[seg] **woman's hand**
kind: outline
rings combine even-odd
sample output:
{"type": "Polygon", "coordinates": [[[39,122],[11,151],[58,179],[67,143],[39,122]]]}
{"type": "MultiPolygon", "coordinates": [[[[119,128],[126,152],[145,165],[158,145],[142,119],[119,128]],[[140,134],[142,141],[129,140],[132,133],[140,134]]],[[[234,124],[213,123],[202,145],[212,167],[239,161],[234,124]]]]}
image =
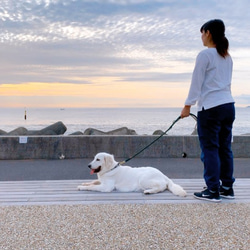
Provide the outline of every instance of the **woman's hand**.
{"type": "Polygon", "coordinates": [[[191,106],[187,105],[186,104],[182,110],[181,114],[181,118],[184,118],[189,116],[190,114],[190,112],[191,106]]]}

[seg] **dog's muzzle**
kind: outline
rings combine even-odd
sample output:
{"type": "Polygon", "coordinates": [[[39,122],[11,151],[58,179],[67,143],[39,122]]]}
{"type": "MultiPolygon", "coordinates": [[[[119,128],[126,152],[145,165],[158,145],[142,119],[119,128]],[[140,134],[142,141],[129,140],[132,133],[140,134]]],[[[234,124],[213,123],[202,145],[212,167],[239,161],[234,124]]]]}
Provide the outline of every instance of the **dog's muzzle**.
{"type": "Polygon", "coordinates": [[[101,171],[101,166],[100,166],[96,169],[92,169],[91,167],[93,166],[89,165],[88,166],[91,170],[91,174],[97,173],[101,171]]]}

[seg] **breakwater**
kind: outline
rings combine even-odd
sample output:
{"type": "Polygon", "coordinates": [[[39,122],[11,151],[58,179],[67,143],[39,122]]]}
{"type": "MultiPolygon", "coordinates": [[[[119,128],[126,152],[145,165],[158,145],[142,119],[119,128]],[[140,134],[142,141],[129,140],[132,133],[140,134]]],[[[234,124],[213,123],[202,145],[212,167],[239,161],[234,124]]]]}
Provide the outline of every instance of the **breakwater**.
{"type": "MultiPolygon", "coordinates": [[[[5,160],[10,159],[63,159],[86,158],[91,158],[97,153],[102,151],[111,153],[116,157],[125,159],[132,156],[137,152],[157,138],[157,136],[149,136],[131,135],[119,136],[109,135],[99,136],[95,135],[87,136],[84,135],[72,136],[57,135],[59,136],[0,136],[0,159],[5,160]]],[[[182,157],[185,152],[185,156],[191,158],[200,158],[200,150],[198,136],[194,135],[188,136],[169,136],[167,135],[162,137],[152,145],[136,157],[169,158],[175,158],[182,157]]],[[[250,142],[250,136],[234,136],[232,146],[234,157],[239,158],[250,158],[250,147],[248,146],[250,142]]]]}

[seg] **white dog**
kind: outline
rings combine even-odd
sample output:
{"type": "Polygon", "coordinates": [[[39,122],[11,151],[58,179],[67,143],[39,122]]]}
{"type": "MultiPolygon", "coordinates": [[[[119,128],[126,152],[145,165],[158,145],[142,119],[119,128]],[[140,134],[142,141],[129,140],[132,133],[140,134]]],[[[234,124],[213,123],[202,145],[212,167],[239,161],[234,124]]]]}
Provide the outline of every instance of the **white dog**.
{"type": "Polygon", "coordinates": [[[176,184],[166,176],[162,172],[155,168],[151,167],[144,167],[134,168],[127,166],[123,166],[114,160],[114,156],[107,153],[98,153],[93,160],[88,166],[91,170],[91,174],[97,173],[98,179],[88,183],[83,183],[82,185],[78,186],[78,190],[84,190],[106,192],[110,192],[115,189],[121,192],[129,192],[143,190],[145,194],[151,194],[161,192],[167,189],[174,194],[182,197],[186,196],[186,192],[181,186],[176,184]]]}

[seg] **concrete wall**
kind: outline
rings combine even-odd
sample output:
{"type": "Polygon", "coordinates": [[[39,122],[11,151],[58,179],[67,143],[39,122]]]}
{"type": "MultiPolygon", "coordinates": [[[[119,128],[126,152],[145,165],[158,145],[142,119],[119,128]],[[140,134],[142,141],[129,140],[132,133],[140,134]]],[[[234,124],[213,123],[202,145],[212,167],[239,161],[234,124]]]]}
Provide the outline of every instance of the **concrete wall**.
{"type": "MultiPolygon", "coordinates": [[[[137,136],[27,136],[0,136],[0,159],[57,159],[62,155],[69,159],[76,158],[92,158],[97,153],[102,151],[111,153],[118,157],[126,159],[132,156],[144,147],[152,142],[158,136],[141,136],[135,135],[137,136]]],[[[187,157],[194,158],[200,157],[199,141],[197,136],[164,136],[136,157],[175,158],[182,157],[183,152],[187,153],[187,157]]],[[[250,158],[250,136],[234,136],[232,146],[235,158],[250,158]]]]}

